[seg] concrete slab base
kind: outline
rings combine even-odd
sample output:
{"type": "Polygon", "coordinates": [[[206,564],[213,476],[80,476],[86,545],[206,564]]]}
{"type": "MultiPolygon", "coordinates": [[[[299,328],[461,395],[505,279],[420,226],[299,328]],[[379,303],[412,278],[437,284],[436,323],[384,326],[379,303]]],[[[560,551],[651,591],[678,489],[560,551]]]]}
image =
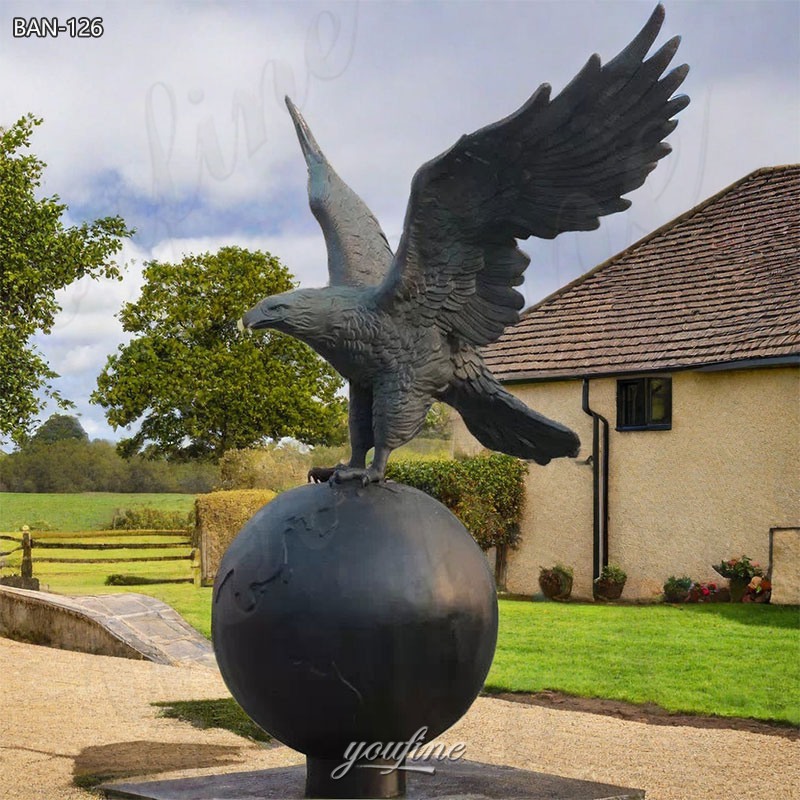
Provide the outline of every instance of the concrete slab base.
{"type": "MultiPolygon", "coordinates": [[[[464,761],[437,766],[435,775],[408,772],[406,798],[413,800],[522,800],[641,800],[646,794],[641,790],[567,778],[508,767],[464,761]]],[[[163,781],[106,784],[99,787],[108,799],[143,800],[267,800],[275,798],[303,798],[305,786],[305,765],[257,771],[163,781]]]]}

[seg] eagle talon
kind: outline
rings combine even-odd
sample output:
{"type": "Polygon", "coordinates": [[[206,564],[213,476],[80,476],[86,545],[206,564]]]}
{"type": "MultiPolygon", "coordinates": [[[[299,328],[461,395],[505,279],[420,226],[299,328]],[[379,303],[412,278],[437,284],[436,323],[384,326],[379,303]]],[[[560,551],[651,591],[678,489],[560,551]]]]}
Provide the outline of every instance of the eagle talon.
{"type": "Polygon", "coordinates": [[[330,479],[331,483],[340,483],[353,480],[361,480],[362,486],[366,487],[371,483],[382,482],[383,478],[382,474],[371,466],[366,468],[345,467],[341,468],[336,468],[330,479]]]}

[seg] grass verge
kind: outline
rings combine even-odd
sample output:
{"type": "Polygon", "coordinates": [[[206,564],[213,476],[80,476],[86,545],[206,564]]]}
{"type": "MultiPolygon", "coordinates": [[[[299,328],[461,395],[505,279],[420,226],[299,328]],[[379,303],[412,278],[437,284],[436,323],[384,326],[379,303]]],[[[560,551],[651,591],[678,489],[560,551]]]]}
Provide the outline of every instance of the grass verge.
{"type": "Polygon", "coordinates": [[[500,601],[500,632],[495,659],[486,684],[487,692],[532,692],[551,690],[584,697],[599,697],[637,703],[652,703],[674,712],[749,718],[800,725],[800,613],[796,607],[744,604],[617,606],[500,601]]]}

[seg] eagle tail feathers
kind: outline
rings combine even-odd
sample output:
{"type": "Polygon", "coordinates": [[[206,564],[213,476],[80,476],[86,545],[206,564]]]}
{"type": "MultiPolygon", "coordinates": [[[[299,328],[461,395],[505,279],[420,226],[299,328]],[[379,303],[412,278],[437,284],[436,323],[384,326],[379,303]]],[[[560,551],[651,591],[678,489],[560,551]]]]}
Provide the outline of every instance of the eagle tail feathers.
{"type": "Polygon", "coordinates": [[[487,448],[544,465],[554,458],[563,457],[577,457],[580,447],[579,437],[569,428],[530,409],[521,401],[505,390],[485,367],[481,374],[475,378],[459,381],[452,385],[442,397],[443,401],[455,408],[461,415],[469,431],[487,448]]]}

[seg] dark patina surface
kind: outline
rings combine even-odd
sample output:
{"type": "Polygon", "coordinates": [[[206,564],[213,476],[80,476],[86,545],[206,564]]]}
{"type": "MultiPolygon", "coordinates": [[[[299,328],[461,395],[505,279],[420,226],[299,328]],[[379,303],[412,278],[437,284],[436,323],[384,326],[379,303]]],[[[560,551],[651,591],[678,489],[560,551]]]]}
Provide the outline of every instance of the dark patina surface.
{"type": "Polygon", "coordinates": [[[422,166],[413,178],[403,233],[395,254],[373,214],[331,167],[296,107],[286,98],[308,166],[310,205],[324,232],[331,285],[270,296],[242,316],[241,325],[247,329],[274,328],[301,338],[323,356],[350,382],[349,423],[352,454],[349,464],[338,469],[336,479],[382,480],[389,453],[416,436],[434,399],[457,408],[470,432],[486,447],[543,464],[557,457],[576,456],[581,443],[571,430],[532,411],[500,385],[482,360],[480,348],[498,339],[506,327],[518,321],[524,298],[516,289],[530,260],[517,246],[517,240],[533,236],[549,239],[563,232],[596,229],[602,216],[625,210],[631,202],[621,197],[639,187],[670,148],[664,141],[678,123],[673,117],[689,103],[686,96],[671,97],[689,72],[685,64],[664,75],[679,45],[677,36],[646,60],[663,22],[664,10],[659,5],[641,32],[621,53],[605,65],[594,54],[570,84],[552,100],[550,86],[544,83],[522,107],[505,119],[462,137],[451,148],[422,166]],[[375,447],[374,460],[366,467],[366,454],[375,447]]]}

